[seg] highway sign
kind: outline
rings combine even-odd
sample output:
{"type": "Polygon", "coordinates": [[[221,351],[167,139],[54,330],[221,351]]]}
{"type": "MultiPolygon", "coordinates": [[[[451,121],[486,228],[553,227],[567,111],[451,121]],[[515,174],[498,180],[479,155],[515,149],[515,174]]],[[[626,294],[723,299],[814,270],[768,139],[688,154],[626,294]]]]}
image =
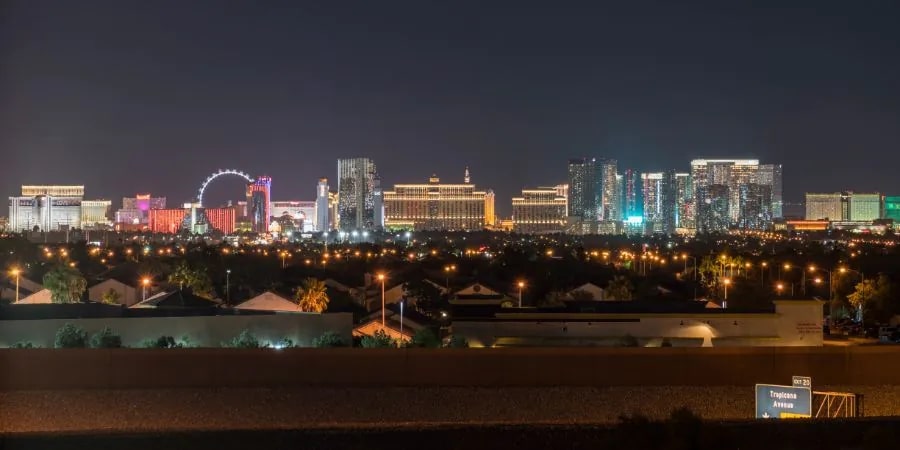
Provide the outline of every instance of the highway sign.
{"type": "Polygon", "coordinates": [[[806,387],[800,387],[760,384],[756,384],[756,418],[811,418],[812,400],[811,388],[806,387]]]}
{"type": "Polygon", "coordinates": [[[811,388],[811,377],[799,376],[792,376],[792,385],[795,387],[800,387],[811,388]]]}

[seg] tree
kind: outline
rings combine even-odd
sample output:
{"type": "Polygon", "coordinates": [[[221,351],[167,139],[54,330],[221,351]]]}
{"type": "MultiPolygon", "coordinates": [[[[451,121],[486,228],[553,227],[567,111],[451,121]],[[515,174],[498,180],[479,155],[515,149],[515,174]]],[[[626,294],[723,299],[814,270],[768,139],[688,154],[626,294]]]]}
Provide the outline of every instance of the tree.
{"type": "Polygon", "coordinates": [[[185,261],[181,261],[175,268],[168,278],[168,283],[179,285],[179,289],[189,288],[194,295],[210,299],[214,298],[212,282],[205,268],[199,267],[193,267],[185,261]]]}
{"type": "Polygon", "coordinates": [[[109,327],[105,327],[105,328],[91,337],[90,344],[91,348],[122,348],[121,337],[118,335],[114,334],[109,327]]]}
{"type": "Polygon", "coordinates": [[[222,343],[222,346],[228,348],[260,348],[264,347],[259,341],[257,337],[247,329],[245,329],[237,336],[230,341],[222,343]]]}
{"type": "Polygon", "coordinates": [[[325,283],[315,278],[306,278],[301,286],[295,290],[295,298],[301,311],[308,312],[322,313],[327,309],[329,301],[325,283]]]}
{"type": "Polygon", "coordinates": [[[449,339],[447,347],[452,348],[468,348],[469,344],[467,340],[462,336],[454,335],[449,339]]]}
{"type": "Polygon", "coordinates": [[[614,300],[632,300],[632,295],[634,288],[630,280],[626,276],[616,275],[609,283],[606,289],[607,297],[614,300]]]}
{"type": "Polygon", "coordinates": [[[893,285],[889,277],[881,273],[876,280],[869,279],[856,285],[855,291],[848,296],[848,300],[852,306],[862,313],[862,317],[866,317],[867,312],[873,313],[869,317],[879,321],[886,321],[894,314],[900,312],[900,308],[893,294],[893,285]]]}
{"type": "Polygon", "coordinates": [[[441,344],[440,340],[430,328],[422,328],[416,332],[409,343],[409,347],[432,348],[438,348],[441,344]]]}
{"type": "Polygon", "coordinates": [[[56,348],[84,348],[87,344],[87,333],[81,328],[71,323],[66,323],[58,330],[55,337],[54,346],[56,348]]]}
{"type": "Polygon", "coordinates": [[[120,297],[120,295],[117,291],[112,288],[105,292],[101,295],[101,301],[106,304],[117,304],[120,297]]]}
{"type": "Polygon", "coordinates": [[[561,307],[565,306],[565,302],[568,298],[566,292],[562,291],[553,291],[541,300],[538,306],[551,308],[556,307],[561,307]]]}
{"type": "Polygon", "coordinates": [[[342,347],[346,347],[348,345],[341,336],[337,333],[329,331],[324,333],[320,336],[313,339],[313,347],[322,348],[342,347]]]}
{"type": "Polygon", "coordinates": [[[575,301],[590,301],[594,300],[594,296],[590,292],[581,289],[577,289],[572,291],[568,294],[571,299],[575,301]]]}
{"type": "Polygon", "coordinates": [[[404,283],[403,288],[405,297],[414,301],[417,308],[423,311],[428,312],[440,307],[441,301],[441,290],[433,284],[422,278],[417,278],[404,283]]]}
{"type": "Polygon", "coordinates": [[[396,342],[382,330],[377,330],[373,336],[363,336],[360,342],[361,347],[366,348],[385,348],[396,347],[396,342]]]}
{"type": "Polygon", "coordinates": [[[51,293],[51,301],[54,303],[74,303],[79,302],[87,286],[87,281],[77,269],[68,266],[60,265],[55,267],[45,274],[43,278],[43,284],[51,293]]]}

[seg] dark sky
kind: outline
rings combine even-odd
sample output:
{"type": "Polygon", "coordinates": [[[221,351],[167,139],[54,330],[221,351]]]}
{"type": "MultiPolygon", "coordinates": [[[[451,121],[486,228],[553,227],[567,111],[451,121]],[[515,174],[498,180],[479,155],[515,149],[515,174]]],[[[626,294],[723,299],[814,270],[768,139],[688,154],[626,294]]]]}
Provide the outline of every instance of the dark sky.
{"type": "MultiPolygon", "coordinates": [[[[564,182],[567,158],[580,155],[618,158],[620,168],[687,170],[694,157],[753,157],[783,163],[787,201],[798,201],[804,191],[854,189],[900,194],[900,6],[896,1],[790,1],[531,2],[527,1],[259,1],[1,0],[0,17],[0,194],[16,196],[22,183],[84,183],[91,198],[117,198],[140,191],[166,195],[174,204],[189,199],[208,173],[223,167],[273,176],[273,199],[313,199],[318,176],[335,177],[337,157],[368,156],[375,159],[387,187],[399,182],[423,181],[434,171],[446,181],[461,181],[464,166],[470,165],[475,183],[496,190],[499,212],[509,215],[509,198],[524,186],[564,182]]],[[[222,195],[240,196],[240,182],[221,183],[222,195]]]]}

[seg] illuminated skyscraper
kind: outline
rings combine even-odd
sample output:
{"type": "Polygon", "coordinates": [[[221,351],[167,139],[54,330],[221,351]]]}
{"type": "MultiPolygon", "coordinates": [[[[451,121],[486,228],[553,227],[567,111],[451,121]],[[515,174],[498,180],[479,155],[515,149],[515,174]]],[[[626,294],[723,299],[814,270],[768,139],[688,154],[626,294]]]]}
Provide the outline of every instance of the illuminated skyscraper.
{"type": "Polygon", "coordinates": [[[676,173],[676,228],[685,229],[695,229],[696,207],[694,201],[694,192],[692,179],[689,173],[676,173]]]}
{"type": "Polygon", "coordinates": [[[782,164],[764,164],[759,166],[759,177],[758,184],[770,186],[771,196],[771,209],[773,218],[779,218],[783,217],[782,177],[782,164]]]}
{"type": "Polygon", "coordinates": [[[641,174],[643,206],[643,222],[649,232],[670,234],[675,233],[677,200],[676,195],[676,175],[673,169],[662,172],[641,174]]]}
{"type": "Polygon", "coordinates": [[[585,222],[598,220],[598,183],[596,167],[596,160],[592,158],[569,159],[568,168],[569,202],[569,216],[585,222]]]}
{"type": "Polygon", "coordinates": [[[806,210],[805,217],[806,220],[825,220],[836,221],[849,220],[849,208],[843,208],[842,193],[838,192],[832,193],[805,193],[805,206],[806,210]]]}
{"type": "Polygon", "coordinates": [[[329,231],[332,226],[329,219],[329,188],[327,178],[320,178],[318,184],[316,194],[316,216],[315,227],[316,231],[325,232],[329,231]]]}
{"type": "MultiPolygon", "coordinates": [[[[741,193],[755,192],[753,188],[742,190],[741,186],[758,185],[768,187],[770,201],[762,210],[769,211],[772,218],[782,214],[782,166],[778,164],[760,165],[757,159],[732,159],[712,160],[700,159],[691,161],[691,174],[697,212],[698,229],[702,228],[698,223],[720,226],[724,228],[709,231],[722,231],[732,226],[744,227],[747,223],[766,228],[770,225],[760,221],[753,217],[741,217],[741,193]],[[698,216],[705,212],[718,214],[718,209],[701,205],[701,188],[713,185],[725,186],[728,191],[728,223],[724,225],[720,217],[702,218],[698,216]]],[[[712,190],[707,190],[706,195],[720,192],[719,188],[712,190]]]]}
{"type": "Polygon", "coordinates": [[[883,214],[882,209],[882,197],[880,193],[850,193],[850,212],[849,216],[851,221],[872,221],[881,218],[883,214]]]}
{"type": "Polygon", "coordinates": [[[727,230],[731,222],[729,214],[729,210],[730,194],[728,186],[721,184],[707,184],[695,188],[697,195],[697,231],[703,233],[709,233],[722,232],[727,230]]]}
{"type": "Polygon", "coordinates": [[[271,185],[272,179],[267,176],[261,176],[249,184],[247,190],[247,208],[252,230],[257,233],[264,233],[268,232],[269,225],[271,218],[271,185]]]}
{"type": "Polygon", "coordinates": [[[624,190],[624,218],[627,219],[630,217],[634,218],[639,217],[643,217],[643,197],[642,192],[643,186],[641,174],[638,170],[632,169],[627,169],[624,174],[623,178],[624,190]]]}
{"type": "Polygon", "coordinates": [[[616,159],[603,158],[597,161],[599,188],[598,194],[599,198],[599,219],[606,221],[616,221],[621,219],[618,207],[618,199],[616,187],[617,163],[616,159]]]}
{"type": "Polygon", "coordinates": [[[772,212],[771,185],[767,185],[751,183],[739,186],[739,201],[740,209],[739,220],[737,224],[738,228],[756,230],[767,229],[772,222],[772,212]]]}
{"type": "Polygon", "coordinates": [[[348,230],[373,229],[376,225],[375,179],[377,174],[375,164],[371,159],[365,158],[338,159],[338,204],[339,226],[341,230],[348,230]]]}
{"type": "Polygon", "coordinates": [[[110,224],[109,214],[111,205],[111,200],[82,200],[82,211],[81,226],[87,229],[108,227],[110,224]]]}

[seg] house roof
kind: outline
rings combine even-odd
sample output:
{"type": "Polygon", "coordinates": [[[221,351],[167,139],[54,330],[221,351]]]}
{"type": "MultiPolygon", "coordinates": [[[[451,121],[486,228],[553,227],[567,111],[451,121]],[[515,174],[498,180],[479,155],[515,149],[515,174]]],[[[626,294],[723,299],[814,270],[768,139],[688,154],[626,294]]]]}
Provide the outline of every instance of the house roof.
{"type": "Polygon", "coordinates": [[[131,306],[131,308],[213,308],[219,306],[215,301],[206,299],[195,295],[187,290],[176,290],[174,291],[163,291],[143,301],[131,306]]]}
{"type": "Polygon", "coordinates": [[[300,312],[299,305],[295,302],[271,291],[267,291],[263,293],[245,301],[234,307],[235,309],[285,312],[300,312]]]}
{"type": "Polygon", "coordinates": [[[51,294],[50,290],[45,288],[41,290],[30,295],[24,297],[20,297],[20,301],[15,304],[47,304],[52,303],[51,294]]]}

